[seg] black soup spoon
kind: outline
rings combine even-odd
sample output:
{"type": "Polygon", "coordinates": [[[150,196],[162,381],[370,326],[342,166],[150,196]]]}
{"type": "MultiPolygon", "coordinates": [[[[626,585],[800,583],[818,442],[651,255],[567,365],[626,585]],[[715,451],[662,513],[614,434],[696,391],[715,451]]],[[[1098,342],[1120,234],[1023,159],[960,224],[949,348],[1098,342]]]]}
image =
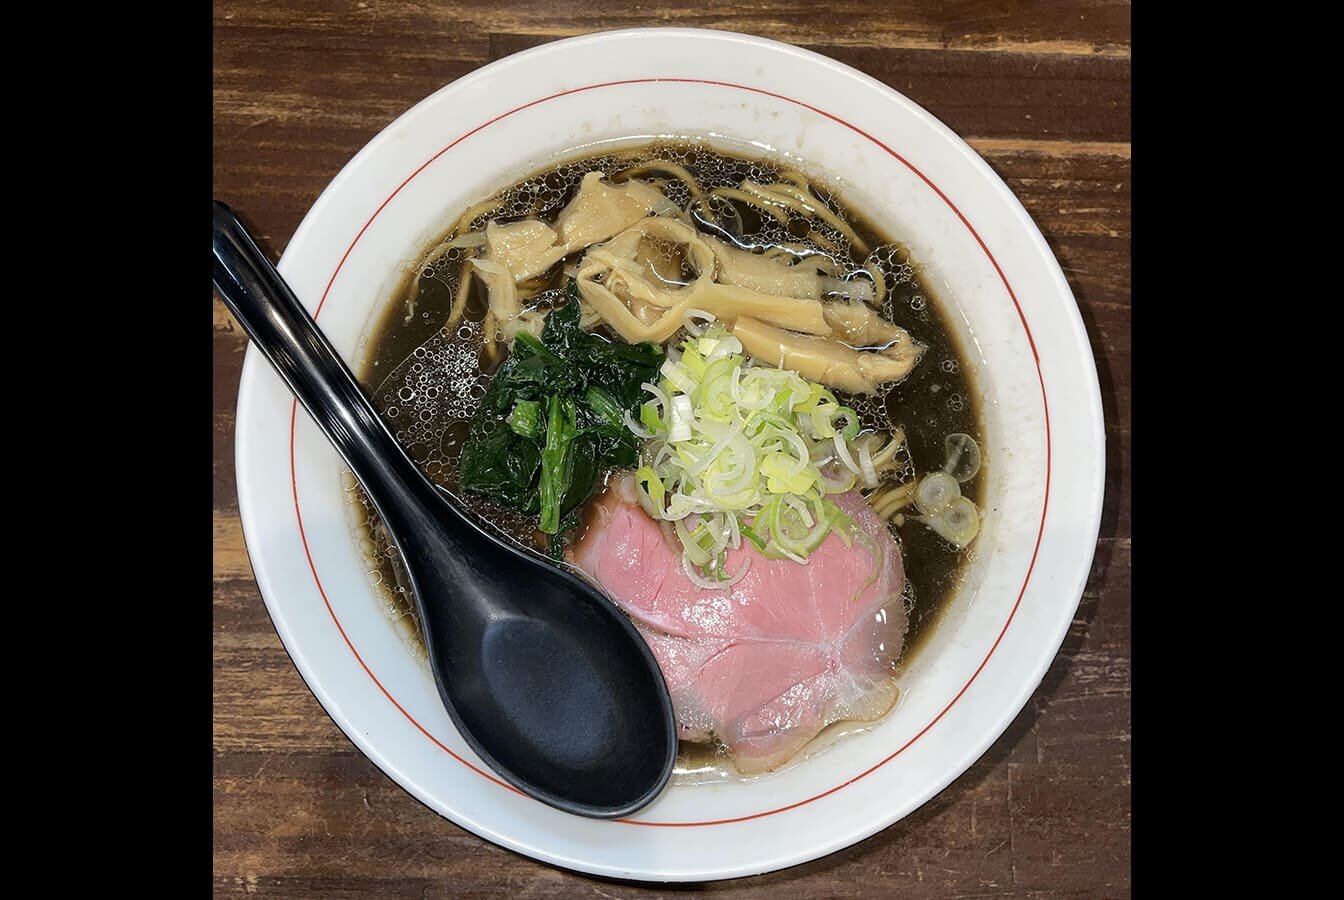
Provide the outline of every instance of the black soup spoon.
{"type": "Polygon", "coordinates": [[[580,579],[482,530],[455,508],[398,445],[349,370],[232,210],[215,200],[213,226],[213,282],[218,294],[345,460],[369,496],[402,557],[420,617],[430,665],[444,706],[466,742],[501,778],[540,801],[570,813],[599,818],[623,816],[642,808],[657,796],[668,782],[676,755],[676,732],[671,699],[655,659],[627,617],[601,592],[580,579]]]}

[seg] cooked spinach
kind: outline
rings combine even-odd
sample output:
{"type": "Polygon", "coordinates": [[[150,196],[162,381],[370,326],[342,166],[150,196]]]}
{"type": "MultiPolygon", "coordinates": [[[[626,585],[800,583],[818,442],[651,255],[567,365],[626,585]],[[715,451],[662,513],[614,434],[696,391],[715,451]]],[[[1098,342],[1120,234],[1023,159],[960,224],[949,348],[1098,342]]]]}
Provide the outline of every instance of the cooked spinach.
{"type": "Polygon", "coordinates": [[[527,438],[537,438],[543,433],[539,401],[519,400],[515,404],[507,420],[512,431],[520,436],[527,438]]]}
{"type": "Polygon", "coordinates": [[[625,413],[636,414],[642,397],[641,383],[655,380],[664,356],[662,348],[652,343],[623,344],[579,328],[580,310],[576,285],[570,281],[566,303],[548,314],[540,339],[522,331],[515,337],[513,350],[493,378],[472,421],[459,464],[461,489],[486,495],[526,513],[538,513],[540,530],[553,535],[573,527],[575,517],[568,515],[589,498],[602,468],[633,465],[637,458],[637,438],[625,425],[625,413]]]}

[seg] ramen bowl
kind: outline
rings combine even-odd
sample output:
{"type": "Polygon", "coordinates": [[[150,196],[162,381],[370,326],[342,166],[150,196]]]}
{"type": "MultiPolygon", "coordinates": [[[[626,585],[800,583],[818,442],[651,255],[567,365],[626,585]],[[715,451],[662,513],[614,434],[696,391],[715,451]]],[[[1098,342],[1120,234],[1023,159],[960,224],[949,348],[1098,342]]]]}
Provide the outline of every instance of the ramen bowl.
{"type": "Polygon", "coordinates": [[[240,384],[236,452],[240,510],[252,566],[279,636],[311,690],[343,732],[390,777],[444,817],[492,842],[549,863],[604,876],[659,881],[705,880],[754,874],[801,863],[852,844],[898,821],[939,792],[981,756],[1021,710],[1050,666],[1076,610],[1088,574],[1100,520],[1104,470],[1103,420],[1095,365],[1073,296],[1046,242],[1013,194],[973,150],[919,106],[864,74],[820,55],[761,38],[716,31],[640,28],[568,39],[511,56],[448,85],[403,114],[356,155],[318,198],[290,242],[278,267],[338,350],[358,370],[372,327],[427,243],[445,231],[466,207],[516,180],[569,157],[666,138],[700,139],[738,155],[784,160],[838,189],[845,202],[907,247],[957,335],[981,393],[986,469],[983,526],[966,579],[933,632],[902,666],[898,707],[868,730],[846,736],[778,773],[747,780],[670,786],[656,801],[625,820],[597,821],[570,816],[522,795],[494,775],[455,732],[430,675],[386,616],[352,521],[345,471],[339,458],[258,353],[249,348],[240,384]]]}

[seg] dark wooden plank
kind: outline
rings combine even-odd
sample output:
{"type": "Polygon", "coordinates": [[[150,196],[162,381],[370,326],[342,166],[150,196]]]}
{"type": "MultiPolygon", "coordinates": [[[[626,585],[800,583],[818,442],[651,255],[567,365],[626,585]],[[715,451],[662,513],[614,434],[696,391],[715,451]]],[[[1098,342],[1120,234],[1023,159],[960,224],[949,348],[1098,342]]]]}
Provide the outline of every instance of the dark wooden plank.
{"type": "MultiPolygon", "coordinates": [[[[858,67],[904,92],[966,136],[1023,201],[1059,259],[1076,297],[1098,362],[1109,439],[1107,493],[1096,559],[1078,614],[1052,667],[1028,706],[984,758],[921,811],[855,847],[792,870],[700,888],[732,895],[992,897],[1125,896],[1129,894],[1130,403],[1129,4],[1120,0],[1003,3],[996,0],[916,0],[912,3],[734,3],[615,5],[597,0],[480,4],[223,0],[215,5],[215,192],[242,207],[275,259],[317,194],[358,148],[410,105],[445,83],[492,59],[541,42],[598,28],[656,24],[731,28],[806,45],[858,67]]],[[[251,576],[238,519],[233,464],[234,408],[245,338],[217,300],[214,304],[214,445],[215,893],[294,897],[646,896],[677,892],[587,878],[547,867],[499,849],[437,817],[377,771],[322,712],[279,643],[251,576]]]]}
{"type": "Polygon", "coordinates": [[[228,0],[214,4],[217,45],[221,39],[220,28],[277,33],[287,47],[304,48],[328,42],[375,43],[397,55],[436,56],[440,45],[476,35],[498,33],[561,37],[608,29],[651,26],[715,28],[749,33],[797,44],[828,42],[847,46],[902,47],[961,47],[983,51],[1027,51],[1050,54],[1128,55],[1130,39],[1130,4],[1124,0],[1054,0],[1050,2],[983,0],[843,0],[774,2],[770,0],[706,0],[693,4],[660,0],[638,4],[560,0],[519,0],[503,6],[463,2],[326,2],[314,0],[269,4],[248,0],[228,0]]]}
{"type": "MultiPolygon", "coordinates": [[[[518,883],[547,897],[600,890],[610,896],[632,896],[647,890],[553,870],[520,859],[449,825],[384,777],[362,756],[230,753],[215,757],[216,873],[246,873],[306,879],[376,879],[394,889],[410,874],[439,883],[438,896],[461,896],[461,892],[518,883]]],[[[966,883],[987,890],[1011,888],[1009,765],[1006,740],[936,799],[892,829],[830,857],[783,872],[713,885],[750,897],[768,897],[786,883],[789,890],[841,897],[870,897],[875,885],[900,881],[946,894],[966,883]]]]}
{"type": "Polygon", "coordinates": [[[1035,2],[1031,0],[949,0],[944,4],[943,35],[947,44],[1000,50],[1025,45],[1045,53],[1052,48],[1074,47],[1128,54],[1130,35],[1130,4],[1124,0],[1078,0],[1074,2],[1035,2]]]}
{"type": "Polygon", "coordinates": [[[213,350],[213,446],[213,498],[215,511],[237,511],[237,502],[233,446],[235,415],[239,383],[246,345],[246,337],[241,328],[229,315],[216,297],[213,302],[215,312],[213,350]]]}
{"type": "MultiPolygon", "coordinates": [[[[236,582],[242,585],[255,584],[244,544],[241,523],[236,512],[230,513],[217,509],[213,520],[214,576],[217,588],[228,582],[236,582]]],[[[215,598],[217,611],[228,597],[217,593],[215,598]]]]}
{"type": "Polygon", "coordinates": [[[226,754],[250,751],[263,746],[268,754],[317,753],[332,755],[354,755],[359,753],[322,709],[308,688],[272,629],[269,634],[218,640],[214,655],[214,746],[217,753],[226,754]]]}
{"type": "Polygon", "coordinates": [[[1070,766],[1015,764],[1008,766],[1013,814],[1011,848],[1014,886],[1024,889],[1048,891],[1054,896],[1118,897],[1130,894],[1128,857],[1130,786],[1128,773],[1086,765],[1070,766]]]}

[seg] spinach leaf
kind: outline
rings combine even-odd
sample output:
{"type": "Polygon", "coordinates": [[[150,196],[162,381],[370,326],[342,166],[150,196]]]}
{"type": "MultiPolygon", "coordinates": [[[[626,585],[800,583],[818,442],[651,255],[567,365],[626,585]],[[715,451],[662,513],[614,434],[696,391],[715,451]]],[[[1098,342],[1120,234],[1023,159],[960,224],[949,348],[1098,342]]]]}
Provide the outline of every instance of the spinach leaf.
{"type": "Polygon", "coordinates": [[[617,427],[622,427],[624,423],[622,409],[611,394],[596,384],[590,384],[585,393],[584,398],[589,408],[602,423],[617,427]]]}
{"type": "Polygon", "coordinates": [[[519,399],[515,403],[507,419],[509,426],[514,433],[525,438],[538,439],[542,434],[541,406],[538,401],[519,399]]]}
{"type": "Polygon", "coordinates": [[[625,414],[637,415],[643,393],[640,384],[656,380],[664,355],[661,347],[652,343],[624,344],[580,329],[580,304],[576,284],[569,282],[566,303],[548,313],[540,339],[522,331],[515,337],[513,350],[493,378],[474,417],[458,467],[462,489],[483,494],[526,512],[540,512],[540,530],[554,535],[574,527],[574,513],[589,497],[603,467],[635,465],[638,455],[638,438],[625,426],[625,414]]]}
{"type": "Polygon", "coordinates": [[[570,442],[566,462],[566,472],[568,485],[561,504],[561,525],[564,526],[564,518],[581,506],[591,494],[596,483],[599,472],[599,464],[600,454],[590,435],[581,434],[570,442]]]}
{"type": "Polygon", "coordinates": [[[540,352],[532,346],[536,339],[521,331],[515,341],[514,350],[496,373],[481,404],[482,409],[496,415],[507,414],[519,399],[541,401],[552,393],[571,393],[574,389],[576,377],[564,360],[555,356],[539,344],[540,352]]]}
{"type": "Polygon", "coordinates": [[[536,510],[538,498],[534,486],[541,461],[541,450],[534,441],[517,435],[506,427],[497,427],[492,433],[478,437],[474,435],[463,445],[458,468],[460,481],[464,489],[489,495],[507,505],[527,511],[536,510]]]}
{"type": "Polygon", "coordinates": [[[540,530],[553,535],[558,529],[562,502],[568,494],[572,478],[573,460],[570,444],[577,435],[576,406],[573,399],[552,395],[549,401],[545,445],[542,451],[539,486],[540,504],[540,530]]]}

